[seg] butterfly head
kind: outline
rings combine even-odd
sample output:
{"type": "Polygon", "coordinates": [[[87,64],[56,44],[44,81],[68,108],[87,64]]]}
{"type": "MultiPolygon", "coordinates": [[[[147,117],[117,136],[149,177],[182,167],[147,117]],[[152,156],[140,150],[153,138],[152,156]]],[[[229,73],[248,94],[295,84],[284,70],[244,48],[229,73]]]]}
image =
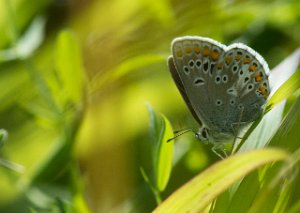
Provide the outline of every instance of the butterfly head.
{"type": "Polygon", "coordinates": [[[230,133],[223,132],[213,131],[204,126],[203,126],[197,131],[199,132],[195,133],[195,137],[201,141],[205,143],[214,143],[212,144],[219,143],[226,143],[227,141],[231,141],[234,139],[234,135],[230,133]]]}
{"type": "Polygon", "coordinates": [[[209,130],[205,127],[201,127],[195,135],[196,138],[205,143],[209,142],[209,130]]]}

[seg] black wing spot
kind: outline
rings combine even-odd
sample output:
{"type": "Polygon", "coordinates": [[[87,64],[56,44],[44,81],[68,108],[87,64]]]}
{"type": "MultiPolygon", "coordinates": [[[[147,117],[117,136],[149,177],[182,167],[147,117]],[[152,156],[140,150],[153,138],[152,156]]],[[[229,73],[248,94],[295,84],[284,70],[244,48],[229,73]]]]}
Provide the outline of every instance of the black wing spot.
{"type": "Polygon", "coordinates": [[[243,74],[243,70],[241,70],[239,74],[242,76],[243,74]]]}
{"type": "Polygon", "coordinates": [[[217,100],[215,101],[217,102],[215,102],[217,106],[221,106],[223,102],[219,99],[217,100]]]}
{"type": "Polygon", "coordinates": [[[245,83],[249,81],[249,77],[245,77],[244,82],[245,83]]]}
{"type": "Polygon", "coordinates": [[[210,74],[212,77],[213,70],[215,66],[215,64],[211,64],[210,70],[210,74]]]}
{"type": "Polygon", "coordinates": [[[194,65],[194,61],[192,60],[189,61],[189,66],[192,68],[194,65]]]}
{"type": "Polygon", "coordinates": [[[239,104],[238,107],[239,111],[240,110],[244,108],[242,104],[239,104]]]}
{"type": "Polygon", "coordinates": [[[252,90],[254,88],[253,84],[249,84],[248,86],[248,90],[252,90]]]}
{"type": "Polygon", "coordinates": [[[230,102],[231,105],[235,105],[235,100],[233,99],[231,99],[230,102]]]}
{"type": "Polygon", "coordinates": [[[205,62],[203,65],[203,69],[206,73],[208,70],[208,66],[209,66],[208,62],[205,62]]]}
{"type": "Polygon", "coordinates": [[[227,75],[223,75],[223,79],[222,79],[224,83],[227,83],[228,81],[228,76],[227,75]]]}
{"type": "Polygon", "coordinates": [[[186,74],[189,74],[190,71],[188,67],[186,66],[184,66],[183,69],[186,74]]]}
{"type": "Polygon", "coordinates": [[[228,88],[227,93],[231,94],[234,93],[234,89],[229,89],[228,88]]]}
{"type": "Polygon", "coordinates": [[[201,62],[198,58],[198,60],[196,60],[196,66],[199,68],[201,66],[201,62]]]}
{"type": "Polygon", "coordinates": [[[195,85],[203,85],[204,83],[204,79],[202,78],[196,78],[194,82],[195,85]]]}
{"type": "Polygon", "coordinates": [[[221,80],[221,77],[220,76],[216,76],[215,81],[215,83],[219,84],[221,80]]]}
{"type": "Polygon", "coordinates": [[[236,66],[235,64],[232,68],[232,70],[234,73],[237,72],[238,68],[237,64],[236,66]]]}

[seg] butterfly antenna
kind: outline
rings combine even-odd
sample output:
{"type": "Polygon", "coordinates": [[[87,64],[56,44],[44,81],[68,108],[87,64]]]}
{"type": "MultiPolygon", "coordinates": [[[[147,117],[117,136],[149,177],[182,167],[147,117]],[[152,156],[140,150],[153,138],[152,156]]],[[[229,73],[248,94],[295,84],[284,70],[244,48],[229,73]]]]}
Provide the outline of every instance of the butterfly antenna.
{"type": "Polygon", "coordinates": [[[184,130],[177,130],[172,133],[177,134],[175,136],[167,140],[167,142],[169,142],[186,133],[191,131],[194,132],[192,129],[188,129],[184,130]]]}

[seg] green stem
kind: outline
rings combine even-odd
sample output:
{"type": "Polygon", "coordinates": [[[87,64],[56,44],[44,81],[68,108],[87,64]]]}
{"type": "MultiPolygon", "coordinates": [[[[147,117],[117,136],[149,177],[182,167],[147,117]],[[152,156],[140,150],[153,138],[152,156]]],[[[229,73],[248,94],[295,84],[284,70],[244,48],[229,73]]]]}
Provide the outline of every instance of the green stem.
{"type": "Polygon", "coordinates": [[[156,188],[152,187],[151,188],[153,193],[156,201],[157,205],[159,205],[163,202],[162,201],[160,193],[156,188]]]}

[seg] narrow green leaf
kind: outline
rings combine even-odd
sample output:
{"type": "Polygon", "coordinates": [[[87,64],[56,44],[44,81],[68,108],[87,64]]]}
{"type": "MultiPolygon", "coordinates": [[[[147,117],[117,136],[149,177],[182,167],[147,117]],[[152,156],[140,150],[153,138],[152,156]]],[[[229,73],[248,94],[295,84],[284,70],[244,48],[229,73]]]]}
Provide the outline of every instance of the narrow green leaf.
{"type": "Polygon", "coordinates": [[[283,100],[287,99],[290,96],[296,91],[300,88],[300,71],[297,71],[277,90],[268,102],[267,107],[269,109],[279,103],[283,100]]]}
{"type": "Polygon", "coordinates": [[[56,45],[55,64],[60,80],[61,80],[68,100],[74,103],[78,103],[81,99],[83,87],[83,74],[84,72],[82,64],[82,60],[79,46],[73,34],[67,31],[63,31],[59,34],[56,45]]]}
{"type": "Polygon", "coordinates": [[[299,65],[300,59],[299,61],[300,55],[300,48],[299,48],[291,54],[286,58],[279,64],[274,68],[273,68],[269,77],[269,80],[271,88],[271,92],[270,96],[273,96],[274,93],[297,71],[299,65]]]}
{"type": "Polygon", "coordinates": [[[229,202],[228,208],[226,212],[230,213],[233,212],[247,212],[252,203],[255,198],[256,195],[259,190],[260,186],[258,173],[259,172],[255,171],[249,175],[245,177],[239,185],[237,189],[234,193],[230,203],[229,202]]]}
{"type": "Polygon", "coordinates": [[[291,107],[289,111],[288,111],[275,135],[272,138],[269,144],[273,146],[278,146],[294,151],[299,148],[299,136],[300,116],[300,97],[298,97],[294,104],[291,107]]]}
{"type": "Polygon", "coordinates": [[[149,104],[147,105],[150,117],[150,131],[153,138],[153,156],[152,154],[153,160],[153,165],[155,180],[154,186],[160,191],[164,190],[168,182],[170,175],[172,167],[173,153],[174,145],[173,141],[167,143],[167,140],[173,137],[172,127],[170,123],[165,116],[160,114],[156,114],[152,107],[149,104]]]}
{"type": "Polygon", "coordinates": [[[172,128],[170,123],[165,116],[161,115],[162,120],[164,129],[161,129],[161,135],[159,143],[159,148],[158,152],[156,169],[157,187],[159,191],[163,191],[165,188],[168,182],[170,175],[172,167],[173,153],[174,149],[174,145],[173,141],[167,143],[168,139],[169,139],[173,137],[173,133],[172,128]]]}
{"type": "Polygon", "coordinates": [[[298,171],[300,159],[300,148],[299,148],[291,154],[290,153],[288,160],[283,166],[276,164],[271,167],[266,171],[262,181],[264,183],[260,191],[257,195],[255,200],[252,205],[250,210],[247,212],[254,212],[252,213],[261,212],[287,212],[286,208],[287,208],[293,204],[291,203],[299,200],[299,176],[298,171]]]}
{"type": "Polygon", "coordinates": [[[218,196],[217,200],[214,201],[214,203],[215,203],[213,208],[212,208],[211,212],[216,213],[222,213],[226,212],[227,207],[228,209],[228,204],[230,201],[230,196],[231,198],[229,190],[224,191],[220,196],[218,196]]]}
{"type": "Polygon", "coordinates": [[[215,164],[191,180],[173,194],[153,212],[200,212],[216,198],[220,194],[230,187],[234,183],[252,171],[260,167],[269,163],[287,159],[288,155],[287,153],[279,149],[263,149],[259,150],[256,150],[246,153],[237,154],[215,164]]]}
{"type": "Polygon", "coordinates": [[[145,171],[142,167],[140,167],[140,171],[144,180],[147,184],[151,185],[150,179],[149,178],[145,171]]]}
{"type": "MultiPolygon", "coordinates": [[[[257,195],[251,207],[248,211],[249,213],[270,212],[287,212],[285,208],[287,208],[292,204],[288,204],[291,198],[290,197],[298,184],[298,180],[294,178],[297,174],[297,167],[299,166],[300,156],[300,147],[294,153],[290,154],[288,159],[284,165],[276,164],[267,169],[264,176],[262,181],[263,185],[260,191],[257,195]]],[[[296,198],[297,201],[299,199],[299,195],[296,198]]]]}

